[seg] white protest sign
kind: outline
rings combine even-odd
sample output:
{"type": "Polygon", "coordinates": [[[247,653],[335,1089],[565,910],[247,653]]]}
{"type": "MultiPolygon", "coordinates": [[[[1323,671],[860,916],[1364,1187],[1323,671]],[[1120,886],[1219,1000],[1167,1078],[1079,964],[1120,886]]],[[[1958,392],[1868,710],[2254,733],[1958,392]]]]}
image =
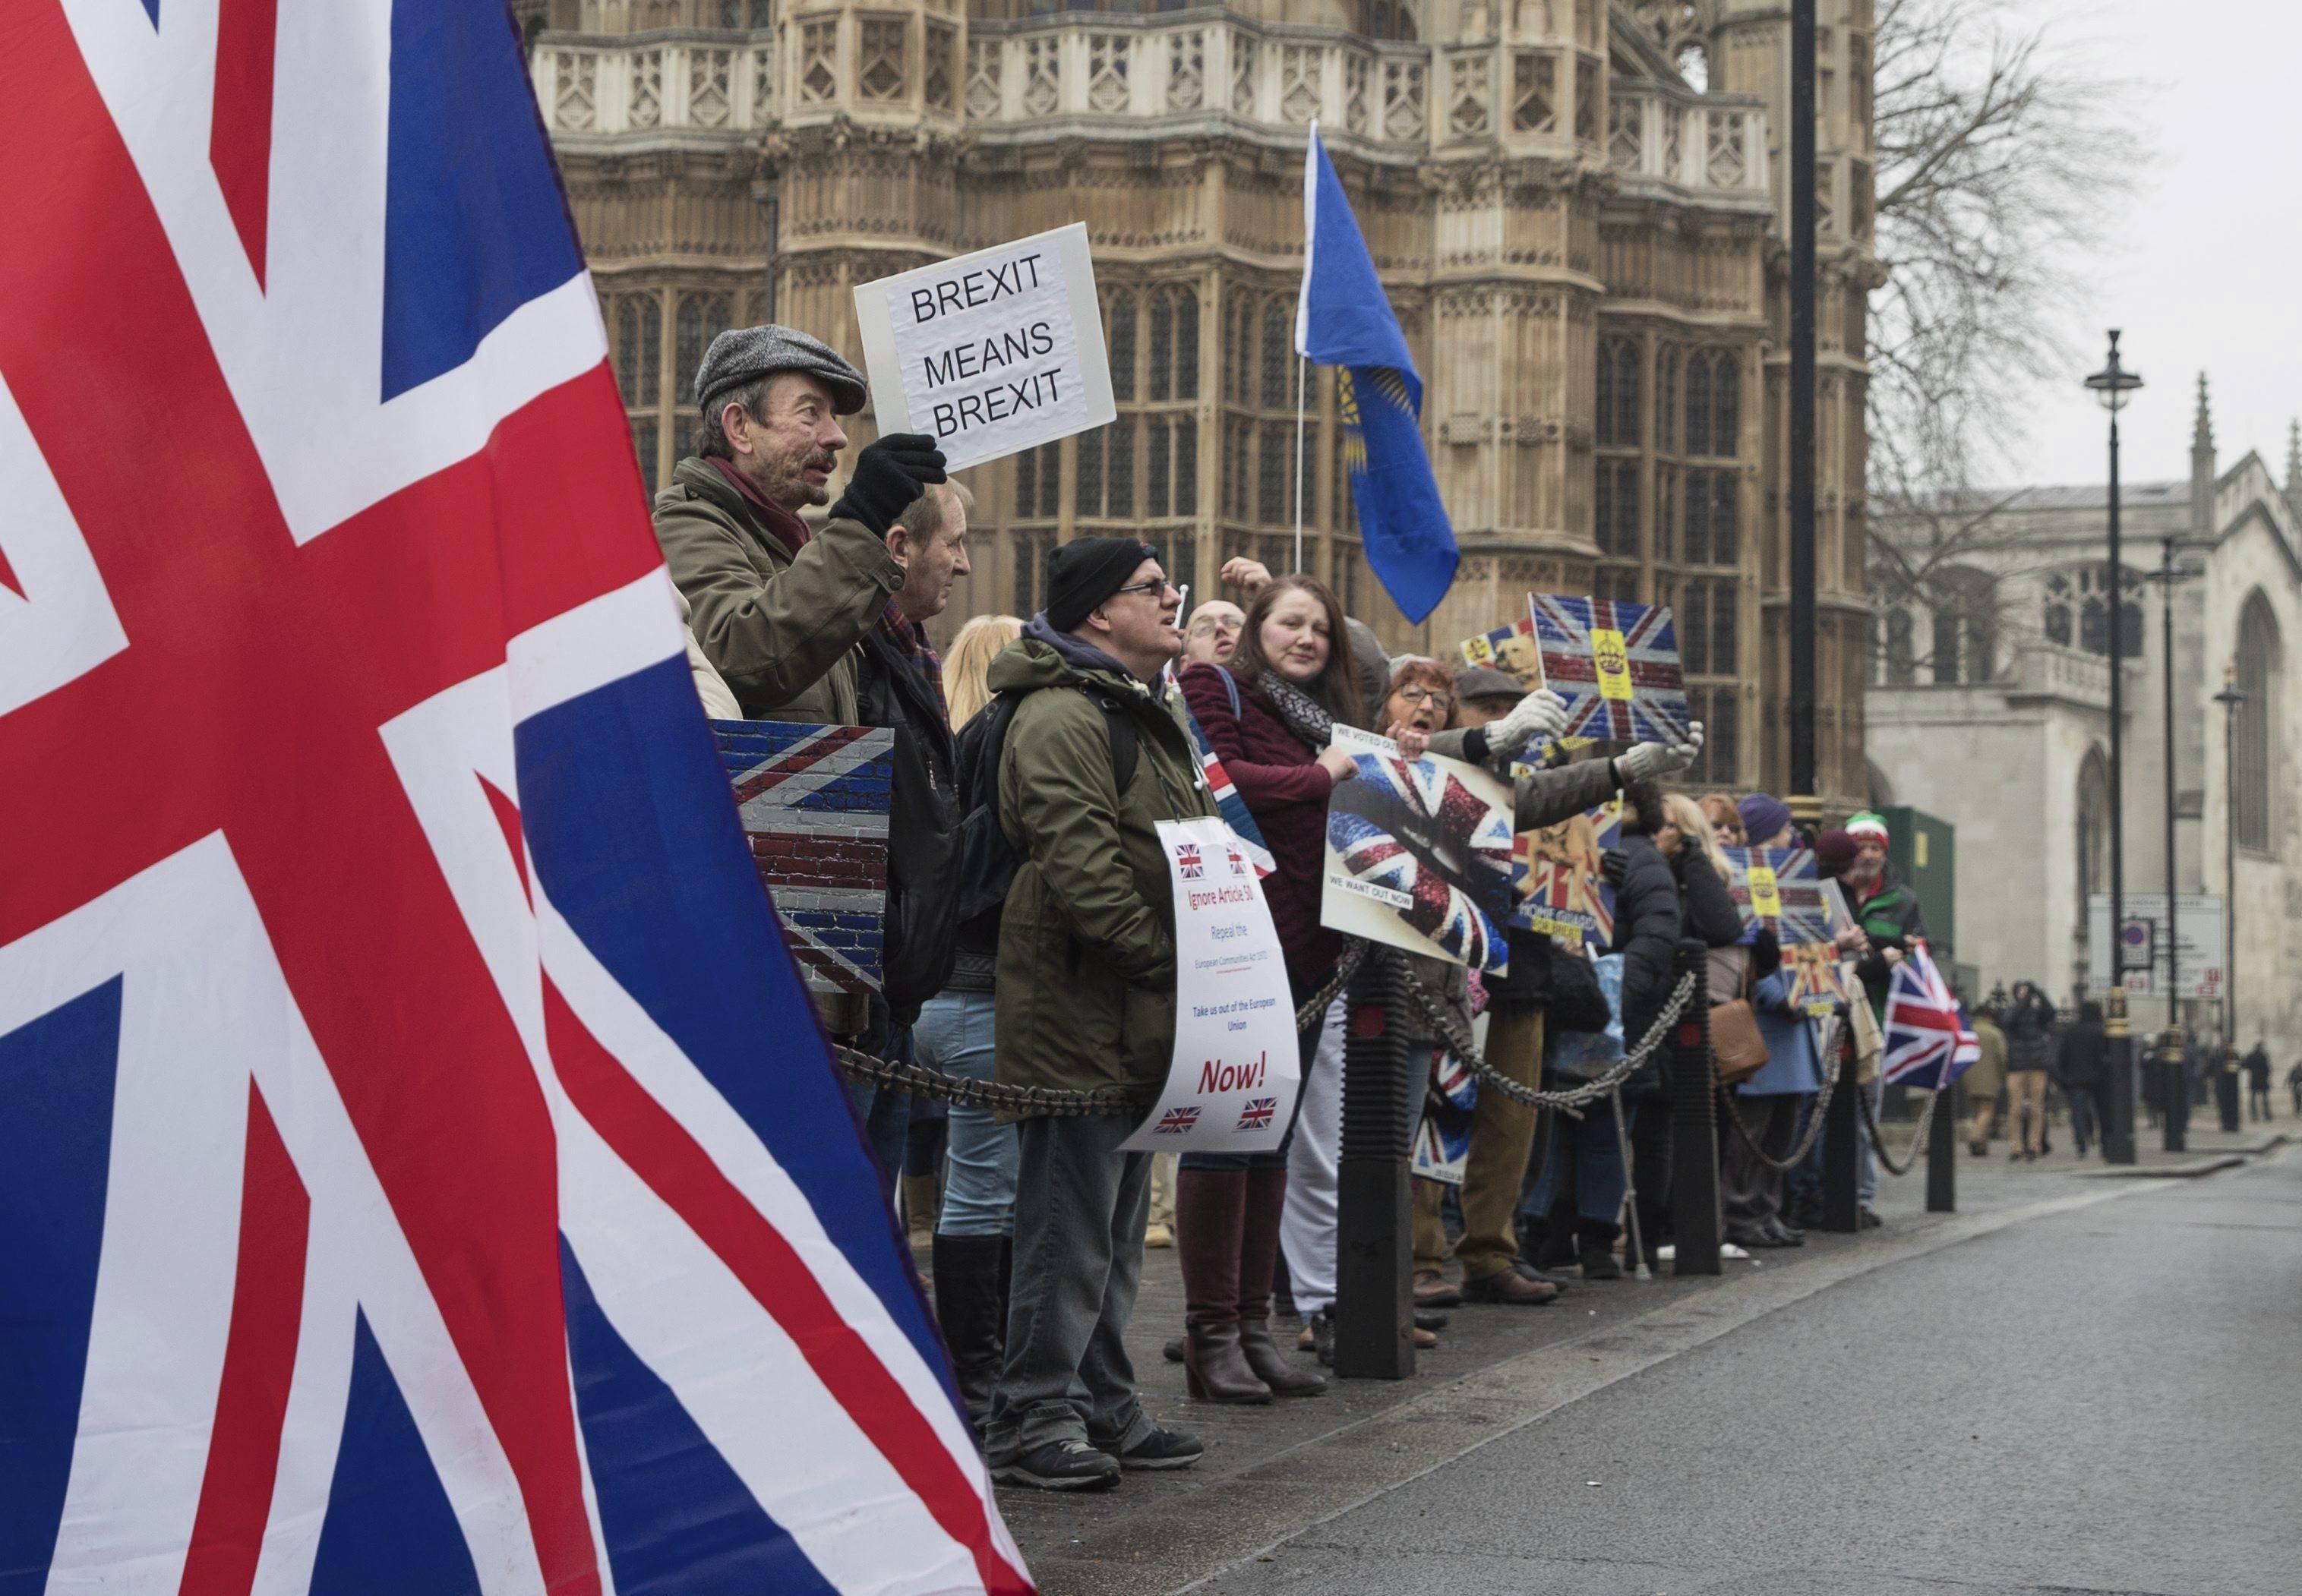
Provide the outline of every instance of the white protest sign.
{"type": "Polygon", "coordinates": [[[1122,1146],[1128,1151],[1256,1152],[1277,1148],[1290,1123],[1301,1079],[1293,1004],[1280,945],[1257,878],[1227,826],[1215,817],[1158,823],[1157,829],[1169,862],[1174,891],[1177,993],[1174,1048],[1167,1080],[1148,1118],[1122,1146]]]}
{"type": "Polygon", "coordinates": [[[1085,225],[1075,224],[859,286],[853,291],[879,433],[924,433],[936,438],[950,468],[960,469],[1110,423],[1115,410],[1085,225]]]}

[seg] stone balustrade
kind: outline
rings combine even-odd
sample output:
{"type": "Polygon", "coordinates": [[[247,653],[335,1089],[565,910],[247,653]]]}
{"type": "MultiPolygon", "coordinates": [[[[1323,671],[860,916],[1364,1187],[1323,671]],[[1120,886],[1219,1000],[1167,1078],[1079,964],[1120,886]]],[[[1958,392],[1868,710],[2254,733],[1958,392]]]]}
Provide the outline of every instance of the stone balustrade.
{"type": "Polygon", "coordinates": [[[780,120],[795,124],[837,115],[942,115],[992,139],[1042,137],[1068,122],[1141,121],[1147,129],[1226,121],[1287,133],[1319,120],[1330,136],[1403,159],[1476,147],[1607,162],[1631,187],[1651,181],[1745,198],[1767,192],[1764,113],[1754,97],[1702,96],[1680,87],[1620,79],[1605,85],[1594,59],[1567,48],[1497,43],[1441,46],[1371,41],[1329,28],[1256,23],[1214,11],[1135,16],[1092,13],[958,26],[933,16],[882,17],[837,12],[794,18],[778,35],[652,34],[635,38],[548,34],[533,50],[533,82],[555,138],[668,133],[744,135],[780,120]]]}

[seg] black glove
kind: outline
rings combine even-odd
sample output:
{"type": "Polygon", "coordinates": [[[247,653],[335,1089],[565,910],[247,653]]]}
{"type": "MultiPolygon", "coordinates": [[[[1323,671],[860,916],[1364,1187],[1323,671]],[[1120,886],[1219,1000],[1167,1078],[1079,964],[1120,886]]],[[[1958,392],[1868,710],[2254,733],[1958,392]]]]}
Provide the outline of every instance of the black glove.
{"type": "Polygon", "coordinates": [[[928,486],[946,481],[945,457],[932,438],[921,433],[886,434],[861,450],[846,489],[829,511],[830,519],[855,519],[878,536],[884,536],[907,508],[919,499],[928,486]]]}
{"type": "Polygon", "coordinates": [[[1609,849],[1601,853],[1602,871],[1610,886],[1619,891],[1627,873],[1627,855],[1624,851],[1609,849]]]}

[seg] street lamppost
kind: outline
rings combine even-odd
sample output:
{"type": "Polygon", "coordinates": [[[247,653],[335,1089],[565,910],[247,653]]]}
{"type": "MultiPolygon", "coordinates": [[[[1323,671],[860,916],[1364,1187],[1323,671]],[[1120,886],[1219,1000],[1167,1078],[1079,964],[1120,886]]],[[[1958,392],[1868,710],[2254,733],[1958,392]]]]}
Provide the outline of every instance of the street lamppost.
{"type": "Polygon", "coordinates": [[[2247,695],[2236,686],[2234,667],[2225,667],[2225,685],[2214,698],[2225,710],[2225,830],[2224,960],[2222,990],[2222,1057],[2215,1061],[2217,1099],[2224,1116],[2226,1130],[2239,1128],[2229,1121],[2229,1107],[2222,1103],[2224,1089],[2220,1079],[2236,1056],[2235,939],[2235,716],[2247,695]]]}
{"type": "Polygon", "coordinates": [[[2119,413],[2143,382],[2139,375],[2122,367],[2118,352],[2119,330],[2110,330],[2106,367],[2084,380],[2109,414],[2109,464],[2107,575],[2109,686],[2109,915],[2113,967],[2107,997],[2105,1032],[2110,1056],[2110,1078],[2101,1130],[2102,1152],[2106,1163],[2133,1163],[2137,1158],[2133,1129],[2133,1071],[2123,973],[2122,738],[2123,693],[2122,690],[2123,590],[2120,538],[2119,413]]]}
{"type": "Polygon", "coordinates": [[[2157,1073],[2162,1096],[2162,1147],[2168,1153],[2186,1152],[2189,1098],[2182,1057],[2183,1029],[2180,1023],[2176,844],[2175,715],[2173,588],[2189,575],[2177,562],[2174,539],[2170,536],[2163,542],[2161,564],[2147,578],[2161,586],[2163,601],[2163,770],[2167,972],[2167,1021],[2160,1041],[2157,1073]]]}

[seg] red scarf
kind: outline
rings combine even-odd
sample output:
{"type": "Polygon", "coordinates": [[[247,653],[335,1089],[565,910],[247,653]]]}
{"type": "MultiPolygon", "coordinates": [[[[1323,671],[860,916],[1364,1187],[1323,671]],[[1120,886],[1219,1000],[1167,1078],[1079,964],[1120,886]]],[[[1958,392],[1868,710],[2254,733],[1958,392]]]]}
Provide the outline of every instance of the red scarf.
{"type": "Polygon", "coordinates": [[[811,531],[802,518],[765,499],[753,483],[729,461],[718,457],[708,457],[708,460],[742,495],[769,531],[794,556],[810,541],[811,531]]]}

